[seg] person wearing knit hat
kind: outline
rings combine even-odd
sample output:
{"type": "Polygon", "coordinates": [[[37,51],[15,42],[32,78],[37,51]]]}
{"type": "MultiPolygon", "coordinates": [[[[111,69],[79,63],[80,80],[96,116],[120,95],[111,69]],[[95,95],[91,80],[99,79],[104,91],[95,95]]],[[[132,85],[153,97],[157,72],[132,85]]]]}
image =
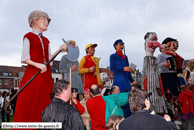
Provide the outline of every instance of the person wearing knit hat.
{"type": "MultiPolygon", "coordinates": [[[[113,47],[115,48],[116,52],[110,55],[110,69],[113,73],[114,77],[113,82],[113,86],[118,86],[120,90],[121,93],[124,92],[131,90],[130,82],[131,83],[135,83],[133,78],[132,77],[130,71],[131,73],[131,67],[129,67],[128,57],[127,56],[123,54],[124,42],[123,43],[122,39],[119,39],[114,42],[113,47]]],[[[129,108],[129,106],[128,104],[124,106],[124,112],[125,118],[131,115],[129,108]]]]}
{"type": "Polygon", "coordinates": [[[85,110],[83,114],[81,116],[85,125],[87,129],[88,130],[90,130],[90,126],[91,122],[90,119],[91,121],[90,116],[87,109],[86,104],[87,100],[91,98],[90,91],[90,89],[85,89],[83,93],[84,97],[84,98],[81,102],[80,100],[81,105],[85,108],[85,110]]]}
{"type": "Polygon", "coordinates": [[[93,44],[91,43],[86,45],[85,50],[87,55],[82,58],[79,63],[79,74],[84,74],[84,89],[90,89],[90,86],[94,84],[100,85],[99,86],[102,90],[102,84],[100,76],[99,63],[100,58],[94,57],[95,49],[97,46],[97,44],[93,44]]]}
{"type": "MultiPolygon", "coordinates": [[[[168,55],[171,55],[174,59],[175,62],[176,60],[176,66],[177,70],[176,68],[178,78],[179,80],[179,84],[182,85],[182,84],[186,85],[184,78],[183,72],[183,68],[182,68],[184,60],[183,58],[176,53],[177,48],[178,50],[179,44],[177,40],[178,39],[174,39],[169,37],[165,39],[162,43],[162,44],[166,44],[169,48],[168,55]]],[[[180,91],[179,92],[180,94],[180,91]]]]}
{"type": "Polygon", "coordinates": [[[50,43],[48,39],[41,34],[45,31],[46,31],[50,21],[51,20],[47,13],[46,13],[42,11],[34,10],[36,11],[31,12],[28,18],[28,21],[29,25],[32,29],[32,31],[24,35],[23,42],[23,47],[22,51],[21,62],[27,64],[27,68],[26,69],[20,85],[20,89],[41,69],[41,73],[34,78],[26,88],[18,95],[17,100],[15,111],[14,120],[12,121],[17,122],[40,122],[42,113],[46,106],[51,103],[51,97],[53,84],[53,80],[51,74],[51,68],[49,63],[47,66],[45,64],[57,53],[63,48],[63,52],[66,51],[67,46],[65,45],[67,44],[62,45],[51,57],[50,43]]]}

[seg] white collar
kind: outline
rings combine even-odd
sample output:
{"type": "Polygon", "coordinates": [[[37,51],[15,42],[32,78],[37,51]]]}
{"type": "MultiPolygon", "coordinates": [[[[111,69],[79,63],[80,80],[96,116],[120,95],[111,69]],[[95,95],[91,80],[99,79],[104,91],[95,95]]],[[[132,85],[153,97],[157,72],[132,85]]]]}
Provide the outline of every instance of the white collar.
{"type": "Polygon", "coordinates": [[[39,35],[41,32],[37,30],[33,29],[32,28],[32,32],[37,35],[39,35]]]}

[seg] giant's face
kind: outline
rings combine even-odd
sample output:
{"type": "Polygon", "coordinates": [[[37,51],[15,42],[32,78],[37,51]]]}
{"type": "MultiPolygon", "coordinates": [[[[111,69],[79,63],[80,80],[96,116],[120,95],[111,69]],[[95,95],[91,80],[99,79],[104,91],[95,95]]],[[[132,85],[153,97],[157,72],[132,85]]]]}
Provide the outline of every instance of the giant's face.
{"type": "Polygon", "coordinates": [[[155,33],[151,33],[146,40],[146,51],[148,51],[152,53],[154,52],[156,48],[155,43],[159,43],[157,42],[158,38],[157,40],[157,35],[155,33]]]}
{"type": "Polygon", "coordinates": [[[87,50],[88,53],[93,54],[95,53],[95,48],[96,47],[92,46],[88,48],[90,49],[87,50]]]}
{"type": "Polygon", "coordinates": [[[117,43],[117,45],[115,45],[116,50],[118,51],[122,51],[124,47],[124,44],[122,43],[117,43]]]}
{"type": "Polygon", "coordinates": [[[163,54],[167,54],[169,50],[169,47],[165,44],[161,45],[164,47],[161,49],[161,51],[163,54]]]}
{"type": "Polygon", "coordinates": [[[37,24],[38,29],[43,32],[44,31],[46,31],[48,26],[48,19],[45,17],[41,17],[38,19],[34,20],[35,22],[35,24],[37,24]]]}
{"type": "Polygon", "coordinates": [[[75,42],[71,42],[70,44],[74,49],[76,47],[76,43],[75,42]]]}
{"type": "Polygon", "coordinates": [[[174,52],[177,50],[179,45],[178,46],[178,41],[171,41],[171,44],[169,48],[169,51],[173,51],[174,52]]]}

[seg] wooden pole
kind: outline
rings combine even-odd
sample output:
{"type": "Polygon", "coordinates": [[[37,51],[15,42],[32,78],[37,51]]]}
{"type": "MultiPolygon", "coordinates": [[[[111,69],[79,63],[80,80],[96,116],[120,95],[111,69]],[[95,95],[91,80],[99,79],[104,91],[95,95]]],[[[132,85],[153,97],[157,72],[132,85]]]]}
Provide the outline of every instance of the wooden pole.
{"type": "Polygon", "coordinates": [[[124,50],[124,56],[125,54],[125,46],[123,44],[124,50]]]}

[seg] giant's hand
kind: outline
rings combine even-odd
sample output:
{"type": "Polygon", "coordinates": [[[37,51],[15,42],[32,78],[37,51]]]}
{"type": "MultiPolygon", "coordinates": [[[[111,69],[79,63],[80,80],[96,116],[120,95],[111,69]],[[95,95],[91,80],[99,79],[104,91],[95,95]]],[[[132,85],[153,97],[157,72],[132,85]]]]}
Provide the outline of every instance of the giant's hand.
{"type": "Polygon", "coordinates": [[[78,70],[77,69],[77,67],[76,63],[70,68],[74,71],[78,70]]]}
{"type": "Polygon", "coordinates": [[[131,72],[132,72],[131,67],[124,67],[124,71],[131,72]]]}
{"type": "Polygon", "coordinates": [[[91,72],[91,73],[95,71],[96,70],[96,66],[93,66],[89,68],[89,72],[91,72]]]}
{"type": "Polygon", "coordinates": [[[133,81],[133,84],[137,84],[137,82],[133,81]]]}
{"type": "Polygon", "coordinates": [[[46,65],[40,63],[36,63],[35,66],[35,67],[40,69],[42,74],[43,73],[48,70],[47,69],[46,65]]]}
{"type": "Polygon", "coordinates": [[[59,49],[61,49],[59,50],[63,49],[62,52],[65,52],[67,48],[67,46],[64,42],[63,46],[62,44],[59,49]]]}
{"type": "Polygon", "coordinates": [[[167,68],[169,68],[170,64],[170,63],[166,61],[167,62],[163,62],[163,66],[167,68]]]}

